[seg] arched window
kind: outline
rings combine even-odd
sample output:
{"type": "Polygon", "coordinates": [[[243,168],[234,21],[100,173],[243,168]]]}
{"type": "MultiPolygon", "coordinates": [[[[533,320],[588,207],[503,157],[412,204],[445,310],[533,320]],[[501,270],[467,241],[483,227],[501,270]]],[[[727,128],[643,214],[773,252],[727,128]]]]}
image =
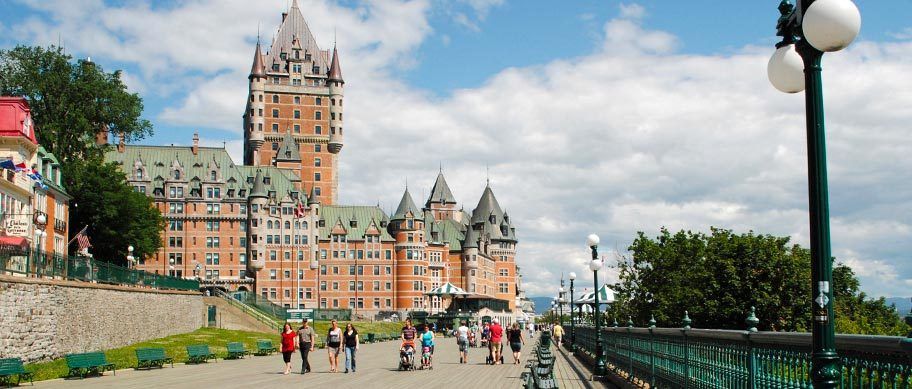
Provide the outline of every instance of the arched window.
{"type": "Polygon", "coordinates": [[[139,180],[143,179],[143,172],[141,168],[137,168],[135,173],[135,177],[138,181],[139,180]]]}
{"type": "Polygon", "coordinates": [[[302,227],[303,229],[307,229],[308,227],[308,223],[305,221],[302,222],[302,227]]]}
{"type": "Polygon", "coordinates": [[[278,95],[273,95],[272,98],[272,102],[275,103],[279,103],[279,99],[278,95]]]}
{"type": "Polygon", "coordinates": [[[174,172],[174,179],[178,180],[181,179],[181,173],[179,169],[175,169],[174,172]]]}
{"type": "Polygon", "coordinates": [[[214,170],[212,170],[210,175],[211,179],[211,181],[215,181],[217,177],[216,171],[214,170]]]}
{"type": "Polygon", "coordinates": [[[267,227],[268,229],[272,229],[273,228],[273,224],[272,220],[268,220],[267,223],[267,227]]]}
{"type": "Polygon", "coordinates": [[[285,229],[291,229],[291,225],[290,221],[285,221],[284,226],[285,229]]]}
{"type": "Polygon", "coordinates": [[[295,229],[299,229],[300,227],[300,222],[296,221],[294,224],[295,229]]]}

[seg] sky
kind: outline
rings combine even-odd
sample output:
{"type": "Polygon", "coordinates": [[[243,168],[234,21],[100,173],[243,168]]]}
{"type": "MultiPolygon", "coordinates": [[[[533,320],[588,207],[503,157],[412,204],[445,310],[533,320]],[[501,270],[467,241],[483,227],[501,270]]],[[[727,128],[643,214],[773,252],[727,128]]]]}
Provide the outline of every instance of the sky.
{"type": "MultiPolygon", "coordinates": [[[[778,0],[758,1],[586,0],[558,2],[539,0],[420,0],[356,1],[298,0],[301,8],[322,49],[338,45],[346,88],[346,144],[340,156],[340,203],[379,204],[389,212],[396,206],[407,182],[418,203],[423,203],[441,165],[456,198],[468,211],[474,208],[487,180],[516,226],[519,239],[517,258],[529,296],[556,295],[561,275],[575,270],[583,286],[591,283],[584,237],[597,232],[610,266],[640,231],[654,237],[661,227],[708,232],[710,226],[790,237],[798,244],[808,245],[807,172],[803,96],[778,93],[767,81],[766,64],[774,50],[778,0]]],[[[107,70],[122,69],[126,84],[145,99],[145,117],[153,122],[156,134],[140,143],[188,145],[195,130],[206,145],[225,146],[240,163],[247,79],[258,29],[268,43],[290,1],[221,0],[166,1],[14,0],[0,2],[0,47],[61,44],[76,58],[90,57],[107,70]]],[[[870,296],[912,296],[912,144],[908,128],[912,98],[912,2],[896,0],[857,0],[863,19],[860,36],[848,49],[824,56],[824,71],[832,244],[837,261],[852,266],[870,296]]],[[[608,268],[602,282],[614,282],[617,274],[608,268]]]]}

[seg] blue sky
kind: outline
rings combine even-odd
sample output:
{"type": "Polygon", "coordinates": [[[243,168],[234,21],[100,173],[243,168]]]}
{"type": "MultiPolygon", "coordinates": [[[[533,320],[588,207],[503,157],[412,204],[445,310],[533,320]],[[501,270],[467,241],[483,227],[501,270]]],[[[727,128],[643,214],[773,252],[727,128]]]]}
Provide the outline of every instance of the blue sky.
{"type": "MultiPolygon", "coordinates": [[[[531,295],[551,294],[562,271],[574,269],[586,279],[584,237],[595,231],[621,255],[638,230],[653,234],[660,228],[705,230],[714,226],[786,236],[807,245],[806,165],[802,97],[775,92],[766,79],[766,62],[774,49],[778,1],[675,1],[411,0],[359,1],[299,0],[305,17],[322,48],[329,48],[336,34],[346,82],[346,145],[341,156],[341,201],[395,207],[407,178],[419,204],[442,163],[457,199],[470,211],[484,187],[487,170],[497,196],[516,222],[521,241],[519,259],[531,295]]],[[[128,86],[141,94],[157,133],[143,144],[189,144],[191,133],[198,130],[205,145],[225,146],[238,160],[241,153],[241,118],[258,22],[267,43],[289,1],[205,0],[165,2],[82,0],[15,0],[0,2],[0,47],[55,44],[60,35],[68,51],[78,58],[89,56],[109,70],[123,69],[128,86]]],[[[857,0],[863,19],[861,34],[850,49],[824,57],[834,254],[858,272],[864,289],[873,295],[909,295],[912,283],[912,168],[912,144],[908,136],[912,59],[912,1],[857,0]]]]}

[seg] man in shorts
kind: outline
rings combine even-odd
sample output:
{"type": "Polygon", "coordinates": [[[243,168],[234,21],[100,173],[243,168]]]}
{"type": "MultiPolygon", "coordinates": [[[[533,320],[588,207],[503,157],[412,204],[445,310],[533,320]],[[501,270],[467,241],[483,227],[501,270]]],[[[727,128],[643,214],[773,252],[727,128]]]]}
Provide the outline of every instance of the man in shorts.
{"type": "Polygon", "coordinates": [[[564,331],[561,325],[556,322],[555,322],[552,328],[553,333],[553,337],[556,344],[556,347],[560,348],[561,347],[562,339],[564,332],[564,331]]]}
{"type": "Polygon", "coordinates": [[[500,359],[502,350],[501,342],[503,334],[503,329],[500,324],[498,319],[494,318],[490,327],[491,356],[492,356],[494,365],[500,363],[500,359]]]}
{"type": "Polygon", "coordinates": [[[467,363],[467,356],[469,343],[468,338],[469,329],[467,325],[469,323],[465,322],[458,327],[456,331],[457,343],[459,347],[460,359],[460,363],[464,364],[467,363]]]}

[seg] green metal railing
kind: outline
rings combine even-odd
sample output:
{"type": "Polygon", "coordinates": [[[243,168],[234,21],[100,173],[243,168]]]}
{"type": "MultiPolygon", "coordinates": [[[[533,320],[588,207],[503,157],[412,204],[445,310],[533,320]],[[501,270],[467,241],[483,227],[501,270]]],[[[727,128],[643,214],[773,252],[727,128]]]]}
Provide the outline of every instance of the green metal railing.
{"type": "Polygon", "coordinates": [[[235,299],[249,306],[254,308],[267,315],[274,317],[279,322],[284,322],[287,317],[287,309],[284,307],[274,303],[268,299],[251,292],[240,292],[231,294],[235,299]]]}
{"type": "Polygon", "coordinates": [[[38,251],[1,250],[0,255],[0,273],[83,281],[111,284],[141,286],[162,289],[171,289],[199,291],[199,282],[195,280],[190,280],[129,269],[102,261],[86,257],[65,256],[38,251]]]}
{"type": "MultiPolygon", "coordinates": [[[[637,328],[629,321],[627,327],[618,327],[616,321],[611,327],[602,328],[601,335],[604,356],[610,373],[637,386],[667,388],[812,388],[810,377],[812,340],[810,333],[761,332],[754,330],[739,331],[733,330],[690,329],[689,320],[685,328],[637,328]]],[[[912,337],[837,335],[836,342],[842,367],[841,388],[911,388],[912,382],[912,337]]],[[[576,349],[582,360],[595,364],[595,331],[593,327],[577,326],[576,331],[576,349]]]]}

